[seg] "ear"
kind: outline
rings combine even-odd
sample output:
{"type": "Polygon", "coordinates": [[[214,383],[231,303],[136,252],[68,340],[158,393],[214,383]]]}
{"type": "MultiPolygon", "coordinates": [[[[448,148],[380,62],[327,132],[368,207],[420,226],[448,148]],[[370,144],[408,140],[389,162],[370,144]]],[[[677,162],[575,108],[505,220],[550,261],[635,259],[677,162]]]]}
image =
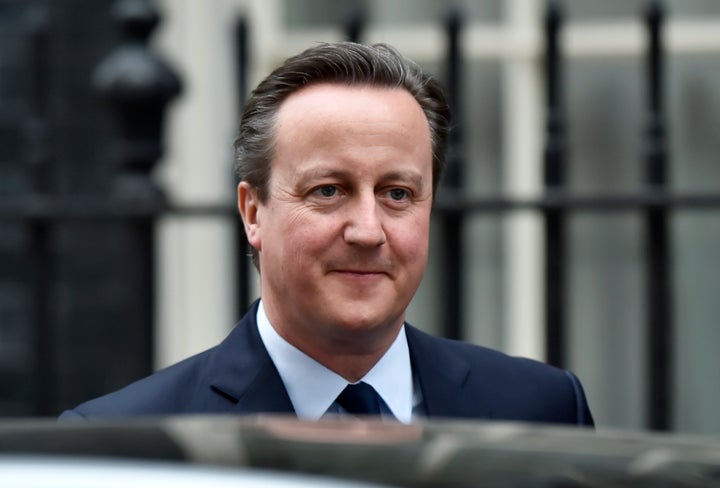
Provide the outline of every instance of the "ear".
{"type": "Polygon", "coordinates": [[[260,203],[258,197],[257,189],[253,187],[245,181],[241,181],[238,185],[237,191],[238,209],[243,221],[245,231],[248,241],[257,251],[261,251],[260,223],[258,217],[258,208],[260,203]]]}

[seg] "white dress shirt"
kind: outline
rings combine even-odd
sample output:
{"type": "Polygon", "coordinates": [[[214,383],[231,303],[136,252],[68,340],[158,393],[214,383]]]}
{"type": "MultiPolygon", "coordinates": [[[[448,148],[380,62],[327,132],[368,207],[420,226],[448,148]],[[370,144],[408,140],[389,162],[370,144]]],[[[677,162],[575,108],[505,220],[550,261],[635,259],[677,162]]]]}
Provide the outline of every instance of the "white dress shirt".
{"type": "MultiPolygon", "coordinates": [[[[258,308],[257,317],[258,330],[263,343],[276,367],[287,391],[296,413],[300,419],[317,420],[326,415],[349,415],[334,401],[349,382],[295,347],[279,335],[269,321],[261,301],[258,308]]],[[[413,416],[421,415],[422,405],[422,398],[420,390],[413,376],[404,325],[392,345],[367,374],[361,380],[372,386],[381,398],[381,415],[385,418],[394,418],[404,423],[412,422],[413,416]]]]}

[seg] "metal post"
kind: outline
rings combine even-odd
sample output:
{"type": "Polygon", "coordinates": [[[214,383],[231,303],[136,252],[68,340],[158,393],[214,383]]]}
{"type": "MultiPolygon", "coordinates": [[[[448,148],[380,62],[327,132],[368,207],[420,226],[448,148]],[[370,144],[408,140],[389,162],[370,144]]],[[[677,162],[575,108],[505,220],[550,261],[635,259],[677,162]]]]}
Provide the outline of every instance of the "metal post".
{"type": "MultiPolygon", "coordinates": [[[[461,122],[462,118],[460,103],[462,94],[461,71],[462,58],[460,40],[462,14],[458,8],[451,8],[446,18],[446,29],[448,42],[447,61],[447,91],[451,110],[455,123],[450,134],[447,161],[443,182],[443,190],[453,195],[462,192],[463,171],[461,122]]],[[[444,302],[444,337],[461,339],[463,334],[463,285],[462,258],[463,252],[462,241],[463,215],[462,211],[456,209],[443,213],[443,238],[444,260],[443,288],[445,292],[444,302]]]]}
{"type": "Polygon", "coordinates": [[[57,364],[55,350],[55,329],[52,325],[51,314],[51,300],[54,283],[53,275],[54,263],[49,244],[49,223],[47,219],[35,218],[30,221],[31,239],[31,247],[30,251],[33,258],[31,274],[32,297],[34,308],[33,320],[34,328],[34,376],[36,380],[34,387],[34,414],[43,417],[53,414],[57,393],[56,387],[57,383],[56,378],[57,364]]]}
{"type": "Polygon", "coordinates": [[[144,357],[140,359],[148,372],[152,369],[154,345],[154,293],[155,287],[154,258],[155,245],[154,222],[166,204],[163,193],[151,178],[152,169],[162,154],[162,133],[165,111],[168,102],[181,91],[180,81],[171,69],[147,48],[148,40],[159,20],[157,12],[148,0],[118,0],[113,7],[113,15],[124,31],[124,43],[100,63],[93,76],[94,88],[106,99],[115,117],[120,137],[115,152],[118,156],[118,173],[115,178],[111,196],[119,201],[130,202],[138,209],[138,216],[128,219],[132,226],[139,253],[138,268],[141,274],[136,296],[140,305],[147,332],[140,349],[144,351],[144,357]]]}
{"type": "Polygon", "coordinates": [[[345,38],[351,42],[361,42],[362,36],[366,21],[364,2],[356,2],[351,9],[348,10],[343,23],[344,25],[345,38]]]}
{"type": "MultiPolygon", "coordinates": [[[[53,277],[54,263],[49,243],[50,236],[49,221],[43,217],[30,220],[31,252],[33,259],[31,277],[34,313],[33,320],[35,336],[34,376],[37,380],[34,389],[35,398],[34,405],[35,416],[48,416],[52,414],[56,399],[56,377],[55,330],[51,321],[52,292],[55,281],[53,277]]],[[[48,194],[51,190],[50,179],[47,115],[48,102],[47,97],[48,61],[47,56],[49,45],[47,12],[43,10],[35,10],[29,20],[29,52],[28,58],[30,65],[29,82],[30,114],[29,123],[26,128],[27,146],[27,160],[30,165],[33,178],[33,189],[36,194],[48,194]]]]}
{"type": "Polygon", "coordinates": [[[48,14],[44,8],[38,7],[29,19],[29,48],[28,58],[30,66],[29,81],[29,101],[30,113],[29,122],[26,128],[27,152],[27,160],[32,169],[34,192],[48,192],[52,189],[50,170],[49,130],[47,122],[49,62],[48,55],[50,48],[48,14]]]}
{"type": "MultiPolygon", "coordinates": [[[[667,205],[659,204],[648,207],[645,215],[646,235],[646,258],[648,369],[647,426],[654,430],[666,430],[670,428],[672,415],[672,380],[671,376],[673,359],[672,344],[672,295],[670,273],[670,256],[668,216],[667,205]]],[[[663,105],[663,58],[662,29],[665,13],[662,2],[655,0],[647,2],[644,14],[648,34],[647,69],[648,106],[645,154],[645,172],[646,184],[650,190],[663,190],[667,188],[668,180],[667,149],[663,105]]]]}
{"type": "MultiPolygon", "coordinates": [[[[546,58],[545,63],[547,108],[546,119],[546,142],[544,154],[544,182],[546,194],[562,191],[565,185],[565,163],[564,116],[562,104],[561,62],[559,48],[559,34],[563,18],[560,5],[554,0],[547,3],[545,20],[546,48],[546,58]]],[[[565,260],[566,256],[565,235],[565,209],[557,207],[547,207],[545,211],[545,316],[547,361],[551,364],[562,367],[566,362],[566,330],[565,309],[566,289],[565,260]]]]}

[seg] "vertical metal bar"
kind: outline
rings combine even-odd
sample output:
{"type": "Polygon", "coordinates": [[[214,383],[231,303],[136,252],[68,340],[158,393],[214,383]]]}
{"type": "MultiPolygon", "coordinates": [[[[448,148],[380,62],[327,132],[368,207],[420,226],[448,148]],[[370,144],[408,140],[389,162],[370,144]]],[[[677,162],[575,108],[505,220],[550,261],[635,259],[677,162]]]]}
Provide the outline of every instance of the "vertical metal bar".
{"type": "MultiPolygon", "coordinates": [[[[557,1],[548,1],[546,8],[545,24],[546,46],[545,74],[546,78],[546,139],[544,155],[544,183],[546,193],[562,190],[565,185],[565,163],[564,116],[562,102],[562,81],[559,36],[563,18],[563,13],[557,1]]],[[[566,256],[565,235],[565,208],[546,208],[544,216],[545,224],[545,274],[544,278],[545,298],[545,316],[547,361],[551,364],[562,367],[566,364],[566,321],[564,304],[566,297],[566,286],[565,263],[566,256]]]]}
{"type": "MultiPolygon", "coordinates": [[[[670,275],[670,260],[668,210],[666,204],[648,207],[646,214],[646,258],[648,371],[647,427],[654,430],[666,430],[670,428],[672,413],[671,409],[672,399],[671,375],[673,359],[672,348],[672,295],[670,275]]],[[[662,28],[665,17],[664,7],[660,1],[655,0],[647,2],[644,13],[648,36],[647,66],[648,112],[645,154],[645,176],[648,189],[661,190],[666,188],[668,183],[668,173],[666,139],[663,109],[663,59],[662,28]]]]}
{"type": "Polygon", "coordinates": [[[50,192],[50,176],[49,159],[47,110],[49,92],[48,87],[49,65],[48,55],[49,51],[49,27],[48,14],[44,7],[38,7],[32,11],[28,20],[29,34],[29,49],[28,58],[30,66],[29,81],[29,103],[30,113],[29,122],[26,128],[27,152],[27,159],[33,175],[34,191],[41,192],[50,192]]]}
{"type": "Polygon", "coordinates": [[[343,22],[344,26],[345,37],[348,41],[357,43],[362,41],[361,40],[366,21],[364,1],[356,1],[348,11],[343,22]]]}
{"type": "MultiPolygon", "coordinates": [[[[56,395],[56,378],[55,331],[52,325],[51,302],[54,264],[49,243],[49,222],[45,219],[33,219],[30,223],[30,252],[32,256],[31,286],[33,298],[34,352],[34,413],[39,416],[48,416],[55,413],[56,395]]],[[[33,10],[28,20],[29,34],[29,120],[26,129],[27,150],[26,155],[33,182],[33,191],[37,193],[47,193],[51,191],[48,165],[50,152],[47,147],[47,94],[48,62],[47,55],[49,46],[47,12],[43,10],[33,10]]]]}
{"type": "Polygon", "coordinates": [[[143,357],[132,359],[147,373],[152,372],[154,345],[155,239],[155,221],[165,207],[165,195],[151,177],[152,170],[163,152],[162,135],[165,118],[165,109],[169,101],[181,92],[181,81],[170,67],[148,50],[149,39],[159,20],[158,12],[150,1],[118,0],[113,7],[113,16],[123,32],[122,44],[104,58],[93,72],[94,88],[106,101],[115,118],[117,134],[117,172],[113,180],[109,196],[126,202],[131,201],[145,211],[139,216],[128,216],[124,224],[132,234],[137,247],[137,300],[143,333],[138,347],[143,357]]]}
{"type": "Polygon", "coordinates": [[[52,283],[50,271],[53,267],[49,248],[48,223],[46,219],[33,219],[30,226],[31,236],[30,251],[32,258],[31,286],[33,291],[32,299],[34,308],[33,320],[34,325],[34,413],[38,416],[48,416],[54,413],[56,401],[55,376],[56,366],[55,343],[54,339],[55,333],[52,323],[50,309],[50,300],[52,283]]]}
{"type": "MultiPolygon", "coordinates": [[[[249,259],[250,249],[241,219],[236,218],[237,264],[237,288],[239,313],[238,317],[243,316],[250,306],[251,295],[250,290],[250,284],[251,264],[249,259]]],[[[247,20],[243,15],[238,20],[235,29],[235,42],[237,65],[236,78],[239,113],[242,114],[247,94],[247,86],[249,55],[248,44],[249,40],[247,20]]]]}
{"type": "MultiPolygon", "coordinates": [[[[444,190],[453,193],[462,193],[463,169],[462,150],[461,115],[462,72],[461,68],[462,58],[460,39],[462,24],[462,14],[458,8],[451,8],[446,18],[446,29],[448,41],[447,62],[447,88],[449,103],[455,123],[450,134],[447,161],[443,183],[444,190]]],[[[445,212],[443,224],[444,272],[443,278],[445,294],[444,301],[444,337],[461,339],[463,334],[463,300],[462,243],[463,213],[459,211],[445,212]]]]}
{"type": "Polygon", "coordinates": [[[136,255],[140,279],[137,280],[140,316],[146,325],[142,331],[141,339],[137,346],[141,353],[140,358],[135,358],[141,371],[149,373],[153,371],[155,347],[155,333],[153,325],[155,316],[156,290],[155,251],[155,223],[159,213],[156,209],[154,216],[128,219],[131,231],[135,234],[138,244],[138,251],[136,255]]]}

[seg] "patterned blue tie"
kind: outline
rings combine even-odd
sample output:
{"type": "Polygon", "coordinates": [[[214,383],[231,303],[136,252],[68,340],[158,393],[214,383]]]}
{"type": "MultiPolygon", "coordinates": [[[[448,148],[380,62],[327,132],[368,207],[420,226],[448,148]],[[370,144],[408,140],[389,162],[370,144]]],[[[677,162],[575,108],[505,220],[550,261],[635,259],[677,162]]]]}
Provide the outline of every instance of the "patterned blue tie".
{"type": "Polygon", "coordinates": [[[348,384],[341,394],[337,398],[337,403],[349,413],[355,415],[380,415],[379,396],[373,387],[364,382],[354,384],[348,384]]]}

